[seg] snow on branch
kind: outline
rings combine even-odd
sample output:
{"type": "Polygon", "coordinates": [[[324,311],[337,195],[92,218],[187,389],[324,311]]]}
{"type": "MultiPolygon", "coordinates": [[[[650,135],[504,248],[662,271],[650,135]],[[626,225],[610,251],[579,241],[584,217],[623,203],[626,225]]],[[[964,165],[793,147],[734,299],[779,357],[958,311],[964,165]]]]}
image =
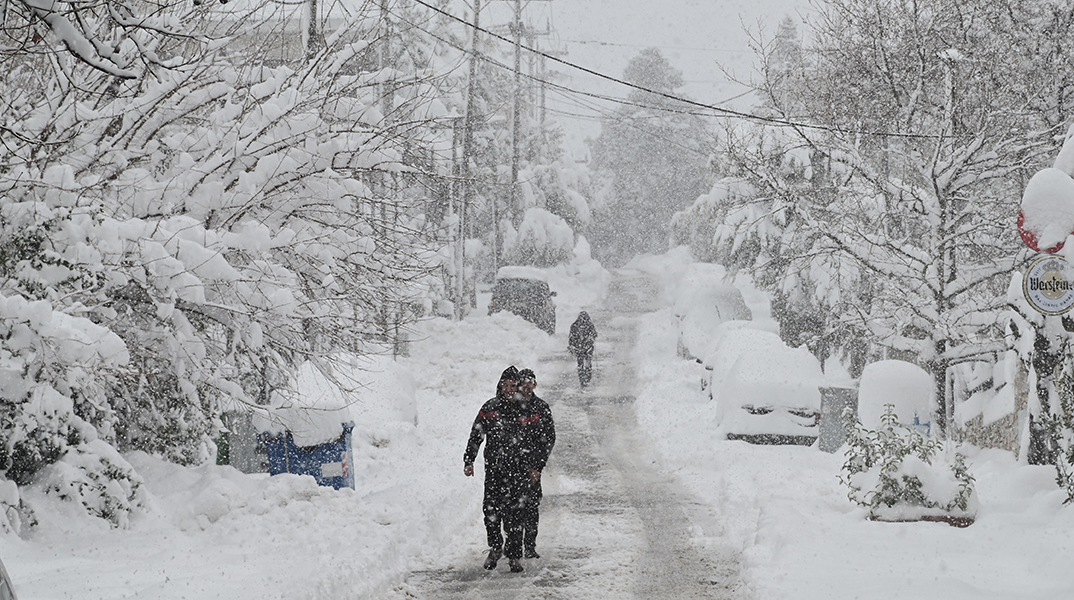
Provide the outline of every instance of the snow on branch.
{"type": "Polygon", "coordinates": [[[56,0],[20,0],[38,17],[47,24],[52,31],[73,55],[95,69],[123,79],[137,79],[138,73],[122,67],[117,63],[113,52],[104,45],[93,41],[82,33],[79,28],[58,11],[56,0]]]}

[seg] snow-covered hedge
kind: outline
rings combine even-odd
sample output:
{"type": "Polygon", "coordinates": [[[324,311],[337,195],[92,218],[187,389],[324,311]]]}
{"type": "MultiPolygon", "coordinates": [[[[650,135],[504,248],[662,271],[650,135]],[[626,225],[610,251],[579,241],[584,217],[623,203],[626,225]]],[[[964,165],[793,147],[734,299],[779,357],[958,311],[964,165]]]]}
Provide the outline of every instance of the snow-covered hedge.
{"type": "Polygon", "coordinates": [[[504,259],[508,264],[529,265],[540,267],[549,267],[563,263],[569,263],[573,257],[575,242],[574,232],[564,219],[542,208],[530,208],[526,212],[517,232],[508,230],[505,235],[505,246],[504,259]]]}

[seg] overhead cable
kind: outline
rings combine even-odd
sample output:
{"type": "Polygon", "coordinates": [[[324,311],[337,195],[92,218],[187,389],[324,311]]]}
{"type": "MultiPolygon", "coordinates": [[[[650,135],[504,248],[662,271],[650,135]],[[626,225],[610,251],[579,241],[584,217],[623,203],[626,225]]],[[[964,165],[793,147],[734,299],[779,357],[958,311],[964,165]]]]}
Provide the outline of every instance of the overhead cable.
{"type": "MultiPolygon", "coordinates": [[[[869,131],[813,124],[775,117],[754,114],[696,101],[646,87],[623,80],[565,60],[551,54],[520,44],[522,49],[573,69],[631,88],[683,104],[704,109],[728,118],[734,118],[799,129],[810,129],[837,133],[899,138],[920,139],[937,139],[948,136],[933,134],[921,134],[897,132],[869,131]]],[[[413,0],[418,4],[475,30],[515,46],[515,41],[482,27],[477,27],[465,20],[422,0],[413,0]]],[[[617,99],[579,90],[572,90],[563,86],[557,86],[566,91],[625,104],[635,104],[630,101],[617,99]]],[[[646,106],[653,109],[668,110],[664,107],[646,106]]],[[[544,82],[550,85],[557,85],[550,82],[544,82]]]]}

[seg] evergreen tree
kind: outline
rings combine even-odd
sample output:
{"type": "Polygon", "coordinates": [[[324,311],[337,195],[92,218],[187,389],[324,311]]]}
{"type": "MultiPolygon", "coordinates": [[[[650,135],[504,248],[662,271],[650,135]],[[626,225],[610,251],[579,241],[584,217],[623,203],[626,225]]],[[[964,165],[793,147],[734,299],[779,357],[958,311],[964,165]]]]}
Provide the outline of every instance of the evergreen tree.
{"type": "Polygon", "coordinates": [[[599,258],[609,264],[621,264],[637,253],[662,252],[668,248],[669,224],[674,213],[687,205],[707,189],[710,183],[709,155],[713,140],[700,117],[690,114],[686,106],[663,95],[674,95],[683,84],[681,73],[672,67],[658,50],[650,47],[631,60],[624,72],[625,80],[646,90],[633,89],[629,94],[627,102],[613,114],[601,120],[601,134],[591,144],[593,167],[604,185],[604,196],[595,207],[591,228],[594,248],[599,258]]]}

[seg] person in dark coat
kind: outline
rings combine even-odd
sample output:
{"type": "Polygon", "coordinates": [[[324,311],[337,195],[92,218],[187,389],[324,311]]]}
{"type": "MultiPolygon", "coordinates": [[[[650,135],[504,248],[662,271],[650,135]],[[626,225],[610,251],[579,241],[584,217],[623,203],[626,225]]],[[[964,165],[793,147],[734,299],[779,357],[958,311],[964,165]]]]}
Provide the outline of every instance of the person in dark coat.
{"type": "Polygon", "coordinates": [[[464,475],[473,476],[473,465],[482,442],[485,442],[484,455],[485,474],[483,508],[489,553],[484,565],[486,569],[494,569],[500,556],[508,557],[511,572],[521,572],[523,568],[520,561],[523,555],[523,519],[535,472],[538,479],[547,457],[540,442],[542,416],[531,405],[522,402],[522,396],[517,392],[518,370],[513,366],[504,371],[497,386],[497,395],[484,403],[473,423],[464,456],[464,475]]]}
{"type": "Polygon", "coordinates": [[[584,387],[588,385],[592,376],[592,359],[597,332],[587,312],[581,311],[576,319],[571,325],[568,340],[568,349],[576,358],[580,385],[584,387]]]}
{"type": "Polygon", "coordinates": [[[540,415],[533,446],[534,455],[533,468],[530,472],[530,487],[526,494],[522,508],[524,558],[541,558],[536,550],[536,542],[539,520],[539,508],[543,493],[541,483],[541,474],[546,464],[556,439],[554,423],[551,410],[547,403],[533,392],[537,384],[535,373],[529,369],[522,369],[519,374],[519,390],[522,396],[521,403],[528,405],[540,415]]]}

